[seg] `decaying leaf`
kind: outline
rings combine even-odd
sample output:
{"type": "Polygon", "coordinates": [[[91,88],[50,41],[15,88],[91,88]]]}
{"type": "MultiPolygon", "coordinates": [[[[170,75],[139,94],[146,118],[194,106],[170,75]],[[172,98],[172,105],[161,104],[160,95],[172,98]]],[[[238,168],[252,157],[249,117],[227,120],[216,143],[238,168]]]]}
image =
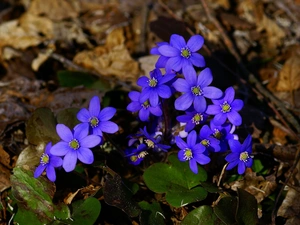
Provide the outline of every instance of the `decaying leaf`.
{"type": "Polygon", "coordinates": [[[264,37],[260,39],[261,44],[264,48],[265,52],[269,52],[273,53],[278,46],[282,45],[282,42],[286,35],[283,29],[277,25],[277,23],[265,14],[264,6],[262,1],[244,0],[246,1],[240,1],[237,10],[241,17],[245,19],[249,22],[256,25],[256,30],[259,32],[264,32],[266,33],[264,37]]]}
{"type": "Polygon", "coordinates": [[[270,176],[265,179],[264,177],[260,176],[256,176],[256,172],[249,172],[249,170],[248,169],[243,180],[240,180],[232,182],[227,185],[233,190],[237,191],[238,188],[243,189],[247,191],[253,195],[256,199],[258,203],[259,203],[271,194],[275,189],[277,185],[276,182],[275,177],[274,175],[270,176]]]}
{"type": "MultiPolygon", "coordinates": [[[[34,31],[26,30],[22,27],[19,24],[18,20],[13,20],[4,23],[0,25],[0,60],[2,57],[2,48],[6,46],[10,46],[17,49],[25,49],[31,46],[35,46],[41,43],[45,38],[40,36],[34,31]]],[[[34,26],[33,24],[32,27],[34,26]]]]}
{"type": "Polygon", "coordinates": [[[158,58],[158,56],[156,55],[149,55],[151,56],[146,56],[140,57],[138,61],[139,61],[140,65],[144,75],[148,75],[150,71],[151,71],[155,68],[155,64],[158,58]]]}
{"type": "Polygon", "coordinates": [[[273,20],[269,18],[264,14],[263,13],[262,19],[257,21],[257,31],[262,32],[260,31],[265,31],[267,34],[267,38],[266,42],[267,46],[266,47],[273,49],[281,45],[283,39],[286,35],[282,28],[279,27],[273,20]]]}
{"type": "Polygon", "coordinates": [[[276,88],[277,91],[291,91],[296,90],[300,88],[300,47],[296,47],[298,48],[295,48],[291,57],[286,60],[279,74],[279,79],[276,88]]]}
{"type": "Polygon", "coordinates": [[[119,80],[126,82],[130,81],[134,82],[137,80],[139,73],[138,63],[132,59],[129,52],[124,44],[125,39],[122,28],[118,28],[113,31],[107,36],[106,43],[104,46],[99,46],[92,50],[79,52],[74,58],[73,61],[77,64],[89,69],[97,71],[101,75],[109,76],[113,75],[119,80]]]}
{"type": "Polygon", "coordinates": [[[10,187],[11,183],[10,182],[10,177],[11,171],[8,169],[11,167],[10,164],[10,156],[4,150],[1,144],[0,146],[0,192],[2,192],[6,189],[10,187]]]}
{"type": "Polygon", "coordinates": [[[298,162],[296,171],[299,171],[290,179],[290,183],[295,186],[293,187],[289,187],[289,189],[283,201],[281,206],[279,208],[278,212],[278,216],[281,216],[285,218],[288,218],[289,223],[285,223],[288,224],[299,224],[297,223],[291,223],[291,221],[296,222],[294,221],[299,221],[300,201],[300,194],[299,189],[300,191],[299,183],[300,175],[299,170],[300,172],[300,162],[298,162]]]}
{"type": "Polygon", "coordinates": [[[73,18],[77,17],[77,12],[73,6],[72,1],[64,0],[53,0],[49,1],[41,0],[33,0],[30,5],[28,12],[34,15],[45,15],[49,18],[57,21],[69,18],[73,18]]]}

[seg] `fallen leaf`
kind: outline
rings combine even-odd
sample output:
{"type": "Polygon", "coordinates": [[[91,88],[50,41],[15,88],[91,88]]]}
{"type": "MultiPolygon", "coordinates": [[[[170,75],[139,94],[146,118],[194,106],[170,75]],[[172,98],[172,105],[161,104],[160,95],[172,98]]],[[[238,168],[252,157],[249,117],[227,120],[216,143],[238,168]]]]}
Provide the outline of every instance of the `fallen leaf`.
{"type": "Polygon", "coordinates": [[[148,56],[144,56],[139,58],[138,60],[140,64],[141,69],[143,72],[143,74],[148,75],[150,71],[151,71],[155,68],[155,64],[158,58],[158,56],[156,55],[152,55],[148,56]]]}
{"type": "Polygon", "coordinates": [[[296,90],[300,88],[300,48],[298,45],[294,50],[290,58],[287,59],[284,64],[280,72],[279,73],[279,79],[276,88],[277,91],[291,91],[296,90]]]}
{"type": "Polygon", "coordinates": [[[3,191],[11,186],[10,179],[11,171],[7,168],[1,164],[0,165],[0,192],[4,192],[3,191]]]}
{"type": "Polygon", "coordinates": [[[33,0],[30,5],[28,12],[34,15],[44,15],[52,20],[60,21],[61,20],[71,18],[76,18],[78,15],[77,11],[76,11],[74,6],[72,5],[72,1],[64,0],[33,0]]]}
{"type": "Polygon", "coordinates": [[[48,59],[51,53],[49,50],[48,52],[44,53],[38,53],[37,59],[36,57],[32,62],[31,66],[34,71],[38,71],[39,67],[48,59]]]}
{"type": "Polygon", "coordinates": [[[99,46],[92,50],[79,52],[80,53],[76,54],[73,60],[75,63],[86,68],[93,70],[102,75],[109,76],[115,76],[115,78],[122,81],[127,82],[129,81],[133,83],[137,80],[139,73],[139,67],[137,62],[132,59],[129,52],[124,44],[125,39],[122,27],[114,30],[107,36],[106,40],[106,44],[103,46],[99,46]]]}
{"type": "Polygon", "coordinates": [[[4,192],[3,191],[11,186],[10,179],[11,172],[9,168],[11,168],[10,161],[10,157],[7,152],[3,149],[2,145],[0,145],[0,192],[4,192]]]}
{"type": "MultiPolygon", "coordinates": [[[[295,186],[293,187],[289,187],[288,191],[281,205],[278,210],[278,216],[281,216],[290,220],[299,220],[299,216],[300,202],[300,196],[299,189],[300,189],[299,185],[300,173],[299,174],[300,166],[300,162],[298,162],[295,171],[299,171],[290,179],[290,183],[295,186]]],[[[299,223],[294,223],[297,224],[299,223]]]]}
{"type": "Polygon", "coordinates": [[[259,39],[260,43],[264,50],[263,50],[268,56],[271,52],[271,55],[277,54],[276,49],[278,46],[282,45],[283,41],[286,36],[285,32],[282,28],[278,26],[276,22],[265,14],[265,6],[262,1],[244,0],[246,1],[240,1],[237,8],[237,11],[240,16],[245,19],[252,24],[256,24],[256,31],[264,34],[262,38],[259,39]]]}
{"type": "Polygon", "coordinates": [[[260,32],[265,31],[267,36],[266,39],[266,44],[268,44],[264,47],[274,49],[282,44],[283,39],[287,36],[286,35],[282,28],[279,27],[275,21],[269,18],[264,14],[261,20],[259,18],[256,23],[257,27],[257,31],[260,32]]]}
{"type": "Polygon", "coordinates": [[[0,164],[1,164],[8,168],[11,168],[10,161],[11,161],[10,158],[9,154],[4,150],[2,145],[0,145],[0,164]]]}
{"type": "Polygon", "coordinates": [[[215,9],[216,8],[222,7],[227,10],[230,8],[230,1],[228,0],[212,0],[211,2],[215,9]]]}
{"type": "Polygon", "coordinates": [[[36,32],[28,30],[24,30],[19,24],[19,20],[13,20],[4,23],[0,25],[0,59],[3,58],[2,55],[2,48],[6,46],[10,46],[16,49],[25,49],[31,46],[35,46],[41,43],[45,38],[40,36],[36,32]]]}
{"type": "Polygon", "coordinates": [[[225,186],[229,186],[232,190],[237,191],[238,188],[243,189],[247,191],[255,197],[258,203],[262,201],[267,197],[275,190],[277,186],[274,174],[269,176],[265,179],[265,178],[261,176],[257,176],[255,172],[248,172],[251,170],[247,170],[243,180],[239,180],[232,182],[229,184],[225,184],[225,186]]]}

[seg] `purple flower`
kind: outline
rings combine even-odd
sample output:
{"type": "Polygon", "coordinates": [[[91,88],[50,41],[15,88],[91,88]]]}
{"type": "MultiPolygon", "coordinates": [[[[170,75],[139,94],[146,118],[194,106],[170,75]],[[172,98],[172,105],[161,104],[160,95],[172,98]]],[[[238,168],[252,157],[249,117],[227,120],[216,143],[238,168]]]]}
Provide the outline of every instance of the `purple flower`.
{"type": "MultiPolygon", "coordinates": [[[[166,42],[160,42],[156,43],[157,46],[152,48],[150,51],[151,54],[156,55],[160,55],[155,65],[156,68],[165,68],[165,66],[169,58],[170,57],[168,57],[161,55],[159,51],[158,50],[159,47],[164,45],[168,45],[170,43],[166,42]]],[[[170,72],[172,71],[168,71],[166,72],[170,72]]]]}
{"type": "Polygon", "coordinates": [[[109,121],[114,115],[116,113],[116,109],[112,107],[108,107],[104,108],[101,111],[100,101],[98,96],[94,96],[91,100],[89,104],[89,109],[88,111],[85,107],[79,111],[77,115],[77,119],[83,123],[89,124],[90,129],[92,134],[97,135],[101,137],[104,136],[102,132],[109,133],[114,133],[118,131],[118,125],[113,122],[109,121]]]}
{"type": "Polygon", "coordinates": [[[212,135],[215,138],[220,141],[220,152],[222,152],[228,150],[228,140],[235,139],[235,135],[231,134],[234,132],[235,128],[235,126],[232,128],[230,123],[226,123],[221,125],[215,125],[213,121],[210,122],[210,127],[213,132],[212,135]]]}
{"type": "Polygon", "coordinates": [[[197,175],[198,171],[197,163],[204,165],[210,162],[210,158],[204,154],[205,150],[205,147],[199,143],[197,144],[196,145],[197,137],[196,131],[193,130],[193,131],[188,134],[187,138],[187,142],[183,141],[179,136],[176,136],[175,141],[180,150],[178,153],[178,157],[180,161],[189,161],[189,165],[191,170],[197,175]]]}
{"type": "Polygon", "coordinates": [[[236,140],[229,140],[229,144],[231,151],[231,153],[226,156],[225,160],[229,163],[226,169],[229,170],[235,167],[236,166],[238,166],[238,173],[242,175],[245,171],[246,167],[250,168],[251,167],[253,163],[253,159],[251,158],[252,148],[252,139],[251,135],[248,135],[243,144],[240,144],[240,142],[236,140]]]}
{"type": "Polygon", "coordinates": [[[130,164],[135,165],[139,165],[144,159],[148,154],[148,152],[144,150],[142,150],[132,147],[131,147],[127,149],[126,148],[125,153],[127,158],[130,164]]]}
{"type": "Polygon", "coordinates": [[[192,111],[186,111],[186,113],[185,115],[181,115],[176,117],[177,121],[181,122],[182,123],[186,123],[185,127],[185,131],[188,132],[189,132],[194,129],[195,126],[201,124],[205,122],[207,118],[207,116],[206,114],[202,112],[198,112],[194,110],[192,111]]]}
{"type": "Polygon", "coordinates": [[[62,158],[55,156],[50,153],[50,149],[52,148],[52,143],[50,142],[46,145],[45,150],[45,151],[40,158],[40,164],[36,169],[34,173],[34,177],[37,178],[42,174],[44,170],[46,170],[46,174],[49,180],[53,182],[57,179],[56,178],[55,167],[59,167],[61,166],[63,161],[62,158]]]}
{"type": "Polygon", "coordinates": [[[196,52],[204,45],[204,38],[200,35],[195,35],[190,38],[187,43],[181,35],[173,34],[170,39],[170,44],[163,44],[158,48],[158,52],[163,56],[169,58],[166,63],[165,67],[167,72],[173,70],[177,72],[182,71],[184,75],[189,74],[191,70],[194,70],[193,65],[199,67],[205,67],[205,62],[204,57],[196,52]]]}
{"type": "Polygon", "coordinates": [[[140,129],[140,131],[143,135],[144,137],[143,141],[144,143],[140,145],[139,145],[138,149],[140,150],[146,148],[151,149],[157,151],[164,151],[166,152],[170,147],[170,146],[158,143],[160,142],[160,138],[159,136],[157,137],[154,135],[150,135],[147,131],[146,127],[143,128],[145,129],[140,129]]]}
{"type": "Polygon", "coordinates": [[[204,125],[201,129],[199,135],[200,144],[202,144],[208,151],[215,152],[219,152],[220,150],[220,141],[213,137],[213,131],[207,126],[209,125],[204,125]]]}
{"type": "Polygon", "coordinates": [[[136,91],[132,91],[130,92],[129,93],[129,98],[130,98],[132,102],[127,106],[127,110],[132,111],[130,112],[135,112],[139,111],[139,117],[141,121],[148,121],[150,113],[156,116],[161,116],[162,114],[161,106],[159,105],[158,105],[154,107],[149,103],[149,99],[144,102],[140,102],[140,93],[136,91]]]}
{"type": "Polygon", "coordinates": [[[156,69],[150,72],[150,78],[143,76],[138,79],[137,84],[142,87],[143,87],[140,97],[140,102],[144,102],[149,99],[150,104],[154,107],[158,105],[159,101],[159,97],[165,99],[170,97],[172,93],[170,87],[167,85],[165,83],[173,79],[177,75],[170,73],[163,75],[162,75],[160,69],[156,69]]]}
{"type": "Polygon", "coordinates": [[[235,93],[233,87],[230,87],[226,89],[224,97],[220,99],[214,100],[212,100],[212,101],[214,105],[209,105],[207,109],[206,113],[211,115],[215,115],[214,119],[213,120],[216,125],[220,125],[226,122],[227,117],[228,119],[233,125],[238,126],[242,124],[242,119],[240,115],[237,111],[241,110],[244,104],[242,100],[238,99],[234,99],[235,93]]]}
{"type": "Polygon", "coordinates": [[[175,100],[175,108],[178,110],[185,110],[189,108],[193,104],[196,111],[200,112],[204,112],[206,109],[206,102],[205,98],[214,99],[220,98],[223,94],[221,90],[217,88],[212,86],[208,86],[212,81],[213,79],[210,68],[206,68],[197,75],[195,71],[190,73],[188,76],[185,76],[185,79],[180,78],[176,80],[173,84],[174,87],[177,91],[185,93],[175,100]]]}
{"type": "Polygon", "coordinates": [[[94,147],[101,142],[101,138],[96,135],[88,135],[89,127],[88,123],[81,123],[76,126],[72,131],[66,126],[63,124],[57,124],[56,129],[59,136],[62,140],[56,144],[51,148],[50,153],[56,156],[64,156],[63,163],[62,165],[66,172],[69,172],[75,169],[77,159],[86,164],[90,164],[94,162],[94,157],[92,152],[90,148],[94,147]]]}

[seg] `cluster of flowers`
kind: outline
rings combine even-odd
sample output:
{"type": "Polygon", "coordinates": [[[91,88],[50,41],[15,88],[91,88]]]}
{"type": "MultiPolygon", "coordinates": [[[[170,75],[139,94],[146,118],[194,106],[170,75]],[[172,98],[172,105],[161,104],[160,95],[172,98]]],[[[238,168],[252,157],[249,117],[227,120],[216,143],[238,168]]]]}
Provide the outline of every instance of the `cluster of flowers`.
{"type": "MultiPolygon", "coordinates": [[[[214,81],[210,68],[204,68],[198,75],[194,67],[205,67],[205,62],[204,57],[197,52],[202,47],[204,40],[202,36],[198,35],[194,35],[186,42],[182,36],[173,34],[170,39],[170,43],[166,42],[160,42],[151,51],[151,53],[159,56],[155,66],[156,68],[150,73],[150,77],[143,76],[138,79],[137,83],[141,88],[141,92],[135,91],[130,91],[129,96],[131,102],[127,107],[128,110],[134,113],[138,112],[139,119],[144,122],[149,121],[151,122],[152,118],[161,118],[162,123],[166,119],[164,102],[172,96],[180,95],[174,102],[175,109],[179,111],[184,111],[185,114],[177,116],[177,121],[184,125],[185,133],[175,136],[175,142],[179,149],[178,155],[179,161],[189,161],[190,168],[194,173],[198,173],[197,163],[204,165],[210,162],[210,153],[217,152],[223,152],[229,149],[232,151],[224,158],[228,163],[227,170],[231,169],[238,165],[238,174],[244,174],[246,167],[251,167],[253,162],[251,155],[252,147],[252,140],[250,134],[245,140],[242,145],[238,140],[238,136],[234,133],[235,127],[242,124],[242,119],[238,111],[241,110],[244,104],[242,100],[235,98],[235,91],[233,87],[227,88],[224,93],[219,89],[209,85],[214,81]],[[161,69],[166,73],[162,74],[161,69]],[[182,140],[186,137],[186,141],[182,140]]],[[[149,150],[160,151],[167,151],[171,146],[160,144],[162,140],[162,135],[157,128],[149,134],[145,126],[138,134],[131,136],[129,143],[129,147],[126,151],[130,163],[137,165],[147,156],[149,150]]],[[[165,124],[164,129],[169,129],[165,124]]]]}
{"type": "Polygon", "coordinates": [[[52,146],[51,141],[46,145],[45,150],[40,159],[40,164],[36,169],[34,173],[34,177],[37,178],[45,171],[49,180],[53,182],[56,180],[56,176],[55,169],[62,166],[67,173],[74,170],[78,160],[85,164],[89,164],[93,163],[94,159],[93,153],[90,149],[100,144],[103,140],[103,132],[108,133],[114,133],[118,131],[118,126],[114,122],[108,121],[113,117],[116,112],[116,109],[112,107],[106,107],[101,110],[99,97],[94,95],[89,104],[89,109],[84,108],[79,111],[77,115],[77,118],[81,123],[75,126],[72,130],[63,124],[57,124],[56,129],[57,133],[62,140],[52,146]]]}
{"type": "MultiPolygon", "coordinates": [[[[128,94],[131,102],[126,109],[134,113],[138,112],[139,119],[143,122],[149,122],[153,129],[148,132],[146,126],[137,134],[130,136],[129,147],[126,151],[126,155],[130,163],[136,165],[140,164],[149,153],[149,150],[166,152],[171,148],[171,144],[175,143],[179,147],[178,156],[179,161],[189,161],[190,168],[194,173],[198,173],[197,164],[205,165],[210,162],[210,153],[232,151],[224,158],[228,162],[227,169],[231,169],[238,166],[238,174],[244,174],[246,167],[252,167],[253,160],[251,156],[252,148],[252,140],[250,134],[242,144],[238,141],[238,136],[234,133],[235,127],[242,124],[242,119],[238,112],[244,105],[243,101],[235,98],[235,92],[233,87],[227,88],[224,93],[219,89],[209,85],[214,81],[210,68],[204,68],[198,75],[194,67],[205,67],[204,57],[198,53],[204,42],[203,36],[197,35],[192,36],[187,43],[182,36],[173,34],[170,39],[170,43],[160,42],[151,50],[151,54],[160,55],[154,69],[150,73],[150,77],[142,76],[136,82],[141,88],[141,92],[132,91],[128,94]],[[166,140],[170,145],[161,144],[166,136],[162,134],[161,130],[168,130],[168,104],[164,104],[173,96],[178,96],[174,103],[174,108],[179,112],[183,111],[185,113],[176,117],[177,121],[184,126],[184,132],[172,133],[173,137],[166,140]]],[[[103,142],[103,132],[112,134],[118,131],[118,125],[110,121],[116,112],[116,108],[108,107],[101,110],[99,97],[95,96],[90,100],[89,109],[83,108],[77,113],[77,118],[81,123],[75,126],[72,130],[63,124],[57,124],[56,130],[61,140],[52,146],[51,142],[46,145],[45,150],[40,159],[40,164],[34,172],[34,178],[39,177],[45,170],[49,180],[54,182],[56,178],[55,168],[63,167],[66,172],[74,171],[77,160],[90,165],[94,160],[94,155],[90,149],[103,142]]]]}

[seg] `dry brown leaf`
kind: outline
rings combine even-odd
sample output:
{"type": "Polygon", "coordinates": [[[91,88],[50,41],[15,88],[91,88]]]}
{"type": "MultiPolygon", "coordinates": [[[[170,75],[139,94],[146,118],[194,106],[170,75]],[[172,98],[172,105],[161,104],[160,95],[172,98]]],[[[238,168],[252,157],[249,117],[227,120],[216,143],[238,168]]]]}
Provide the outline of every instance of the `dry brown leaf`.
{"type": "Polygon", "coordinates": [[[118,28],[113,31],[107,36],[105,45],[97,47],[93,50],[80,52],[74,57],[73,61],[77,64],[86,68],[93,70],[102,75],[109,76],[113,75],[119,80],[127,82],[127,81],[134,82],[137,80],[139,73],[139,67],[137,62],[132,59],[129,52],[124,44],[125,39],[122,28],[118,28]]]}
{"type": "Polygon", "coordinates": [[[44,53],[39,53],[37,57],[38,58],[35,58],[32,62],[31,66],[33,70],[34,71],[38,71],[39,67],[48,59],[51,53],[52,52],[48,52],[44,53]]]}
{"type": "Polygon", "coordinates": [[[54,22],[48,18],[34,15],[29,13],[24,13],[22,17],[19,18],[19,20],[15,20],[4,23],[0,26],[0,59],[6,59],[8,54],[4,54],[3,49],[4,47],[9,46],[15,49],[23,50],[29,47],[38,45],[46,40],[61,40],[65,42],[70,43],[74,40],[78,43],[85,44],[89,47],[93,47],[77,22],[73,21],[73,22],[64,21],[54,22]]]}
{"type": "Polygon", "coordinates": [[[0,145],[0,164],[1,164],[8,168],[11,168],[10,161],[11,161],[10,158],[9,154],[4,150],[2,145],[0,145]]]}
{"type": "Polygon", "coordinates": [[[0,25],[0,60],[2,57],[2,48],[6,46],[10,46],[17,49],[25,49],[31,46],[35,46],[41,43],[42,42],[44,38],[33,32],[29,32],[24,30],[23,28],[19,26],[19,24],[17,20],[14,20],[7,22],[0,25]]]}
{"type": "Polygon", "coordinates": [[[33,0],[30,5],[29,10],[28,8],[28,13],[35,15],[44,15],[54,21],[59,21],[65,19],[71,18],[75,18],[79,15],[78,14],[75,9],[75,7],[70,3],[73,1],[61,0],[33,0]]]}
{"type": "Polygon", "coordinates": [[[241,188],[247,191],[253,195],[256,199],[259,204],[262,201],[267,197],[275,190],[277,185],[276,183],[276,179],[274,175],[271,175],[266,178],[265,178],[261,176],[257,176],[255,172],[250,172],[250,169],[247,169],[243,180],[240,180],[229,183],[231,184],[226,184],[225,186],[229,187],[233,190],[237,191],[238,188],[241,188]]]}
{"type": "Polygon", "coordinates": [[[211,3],[213,7],[214,8],[223,7],[223,8],[228,10],[230,8],[230,4],[229,0],[212,0],[211,3]]]}
{"type": "Polygon", "coordinates": [[[284,64],[279,74],[279,79],[276,88],[277,91],[291,91],[296,90],[300,88],[300,47],[296,47],[294,51],[290,58],[287,59],[284,64]]]}
{"type": "Polygon", "coordinates": [[[289,218],[291,221],[299,216],[300,206],[300,195],[299,191],[300,187],[299,188],[300,172],[300,163],[299,161],[296,167],[297,169],[294,171],[298,171],[292,178],[290,181],[294,187],[290,187],[281,205],[278,210],[278,216],[281,216],[285,218],[289,218]]]}
{"type": "Polygon", "coordinates": [[[155,67],[155,63],[157,62],[158,58],[158,56],[156,55],[150,55],[148,56],[144,56],[139,58],[138,60],[140,64],[141,69],[143,72],[143,74],[148,75],[150,71],[152,71],[155,67]]]}
{"type": "Polygon", "coordinates": [[[10,172],[9,168],[11,168],[10,161],[10,157],[7,153],[3,148],[1,144],[0,147],[0,192],[2,192],[6,189],[10,187],[10,176],[11,172],[10,172]]]}
{"type": "Polygon", "coordinates": [[[260,40],[261,44],[264,48],[266,52],[269,52],[274,53],[276,48],[281,45],[283,40],[286,36],[286,35],[283,29],[277,25],[277,23],[273,20],[267,17],[264,11],[264,6],[262,1],[244,0],[246,1],[240,1],[238,5],[238,12],[242,18],[246,19],[246,20],[252,24],[256,23],[256,30],[259,32],[264,32],[266,33],[265,37],[260,40]]]}
{"type": "Polygon", "coordinates": [[[272,139],[274,143],[278,144],[283,145],[287,143],[287,133],[281,129],[277,127],[274,127],[272,137],[273,137],[272,139]]]}
{"type": "Polygon", "coordinates": [[[5,167],[1,164],[0,165],[0,192],[2,192],[6,189],[10,187],[11,183],[10,182],[10,177],[11,173],[10,170],[5,167]]]}
{"type": "Polygon", "coordinates": [[[41,37],[41,34],[45,36],[47,38],[53,38],[53,32],[54,26],[53,28],[53,23],[49,18],[43,17],[28,13],[26,13],[19,19],[20,27],[22,27],[24,31],[24,32],[35,36],[41,37]]]}
{"type": "Polygon", "coordinates": [[[282,40],[284,39],[286,35],[282,28],[279,27],[276,22],[271,19],[270,19],[264,14],[261,20],[258,19],[256,25],[257,23],[257,32],[266,31],[267,36],[267,40],[266,42],[267,46],[266,47],[273,49],[282,44],[282,40]]]}
{"type": "Polygon", "coordinates": [[[15,20],[9,21],[0,25],[0,58],[4,59],[3,55],[3,48],[7,46],[20,50],[23,50],[29,47],[38,45],[47,39],[53,38],[53,23],[50,19],[33,15],[26,13],[24,13],[22,17],[19,18],[19,20],[15,20]]]}

